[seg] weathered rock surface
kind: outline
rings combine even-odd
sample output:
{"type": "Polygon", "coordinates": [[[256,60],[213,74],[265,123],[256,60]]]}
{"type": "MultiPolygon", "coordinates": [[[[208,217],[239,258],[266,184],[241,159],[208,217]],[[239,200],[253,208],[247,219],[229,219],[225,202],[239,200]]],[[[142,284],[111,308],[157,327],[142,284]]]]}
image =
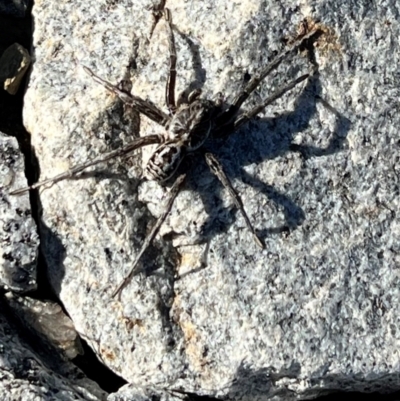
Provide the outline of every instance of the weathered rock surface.
{"type": "Polygon", "coordinates": [[[66,316],[61,307],[53,301],[41,301],[27,296],[23,297],[8,293],[5,299],[8,305],[12,308],[15,315],[26,328],[34,332],[44,340],[62,352],[60,353],[71,359],[75,358],[79,354],[83,353],[78,333],[76,331],[70,318],[66,316]]]}
{"type": "Polygon", "coordinates": [[[29,401],[43,400],[66,401],[74,400],[91,401],[105,401],[108,395],[101,390],[97,384],[85,377],[83,373],[70,362],[63,359],[52,349],[42,345],[33,332],[22,331],[20,327],[12,321],[12,312],[1,298],[0,303],[0,391],[1,399],[5,401],[14,401],[18,400],[29,401]]]}
{"type": "Polygon", "coordinates": [[[13,196],[9,195],[10,190],[28,185],[24,173],[24,158],[19,149],[16,139],[0,133],[0,284],[18,292],[26,292],[36,288],[36,269],[39,241],[36,224],[32,218],[28,194],[20,196],[13,196]]]}
{"type": "Polygon", "coordinates": [[[149,387],[144,389],[130,384],[120,388],[120,390],[116,393],[110,394],[106,401],[129,401],[133,400],[138,401],[150,401],[155,399],[162,401],[181,401],[187,398],[182,394],[178,393],[174,394],[170,392],[157,389],[149,387]]]}
{"type": "MultiPolygon", "coordinates": [[[[205,2],[167,1],[173,17],[178,55],[178,91],[199,86],[207,98],[221,91],[228,103],[247,80],[284,46],[281,39],[290,37],[305,18],[321,22],[328,30],[315,51],[320,72],[269,107],[266,112],[213,150],[242,197],[246,210],[267,247],[262,252],[255,245],[240,214],[235,212],[229,197],[203,163],[196,163],[185,190],[179,195],[160,236],[142,261],[146,269],[125,288],[119,301],[109,296],[129,269],[146,234],[159,213],[165,190],[153,183],[141,182],[141,155],[101,166],[77,179],[68,180],[41,190],[43,250],[52,284],[79,331],[108,366],[134,384],[236,399],[294,399],[315,396],[328,390],[385,391],[398,389],[400,284],[398,271],[400,250],[399,189],[398,37],[397,2],[389,1],[373,9],[360,1],[274,2],[260,0],[205,2]],[[189,242],[200,233],[209,244],[206,269],[199,269],[202,248],[173,247],[168,237],[177,236],[175,244],[189,242]]],[[[130,71],[135,93],[163,107],[169,55],[164,21],[159,21],[150,40],[151,23],[150,1],[124,0],[116,2],[91,0],[81,4],[64,1],[35,5],[35,61],[25,101],[25,123],[41,167],[42,179],[131,141],[134,137],[163,131],[158,126],[134,113],[125,113],[121,103],[83,73],[82,64],[92,68],[98,75],[116,84],[130,71]]],[[[243,107],[249,109],[279,86],[311,68],[304,54],[280,66],[243,107]]]]}

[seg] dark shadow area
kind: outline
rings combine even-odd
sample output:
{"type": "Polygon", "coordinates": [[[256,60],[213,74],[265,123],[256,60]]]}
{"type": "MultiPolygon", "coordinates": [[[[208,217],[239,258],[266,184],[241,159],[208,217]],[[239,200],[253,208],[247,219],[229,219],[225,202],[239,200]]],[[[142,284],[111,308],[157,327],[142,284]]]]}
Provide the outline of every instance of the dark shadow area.
{"type": "MultiPolygon", "coordinates": [[[[393,379],[388,375],[382,374],[380,377],[377,373],[374,380],[356,374],[352,377],[344,379],[336,374],[327,374],[322,377],[314,377],[309,380],[316,388],[305,392],[303,400],[312,399],[319,401],[349,400],[361,399],[369,401],[375,400],[386,401],[398,401],[400,398],[400,391],[393,392],[390,394],[382,394],[378,391],[386,391],[382,388],[381,379],[389,382],[398,383],[398,374],[393,374],[393,379]],[[357,392],[343,391],[343,389],[357,388],[363,388],[366,392],[357,392]],[[318,391],[318,386],[324,387],[324,390],[318,391]]],[[[291,397],[295,398],[296,394],[289,388],[275,389],[275,383],[283,378],[294,379],[301,377],[301,366],[297,362],[293,362],[288,368],[278,371],[272,367],[262,369],[257,372],[252,371],[244,366],[240,366],[232,383],[226,399],[231,400],[240,399],[244,399],[249,401],[254,400],[275,398],[290,399],[291,397]]],[[[400,387],[400,382],[397,386],[400,387]]]]}
{"type": "Polygon", "coordinates": [[[94,381],[105,391],[110,393],[117,392],[119,388],[127,384],[125,380],[113,372],[107,367],[98,360],[97,357],[93,351],[87,344],[84,340],[81,339],[82,344],[84,351],[84,355],[80,355],[73,359],[73,363],[81,369],[86,374],[88,378],[94,381]]]}
{"type": "MultiPolygon", "coordinates": [[[[26,83],[29,78],[30,68],[26,74],[22,81],[19,89],[15,95],[11,95],[3,89],[3,82],[1,82],[0,95],[0,131],[17,139],[20,148],[25,157],[25,174],[29,184],[37,181],[38,176],[38,165],[37,160],[32,152],[30,135],[26,130],[23,124],[23,100],[25,92],[26,83]]],[[[24,18],[19,18],[0,14],[0,56],[10,46],[15,43],[19,43],[21,45],[31,53],[32,37],[32,23],[31,10],[29,9],[24,18]]],[[[39,206],[37,202],[37,194],[31,192],[30,197],[32,212],[32,216],[38,226],[39,219],[38,214],[39,206]]],[[[42,268],[43,264],[42,255],[39,253],[37,271],[37,279],[38,283],[42,282],[44,272],[42,268]]],[[[40,289],[29,295],[35,296],[40,293],[40,289]]],[[[44,293],[43,295],[38,295],[38,298],[45,297],[44,293]]],[[[47,288],[46,284],[39,287],[47,288]]]]}
{"type": "Polygon", "coordinates": [[[17,334],[22,344],[28,348],[29,348],[36,354],[43,365],[50,370],[61,375],[65,375],[65,360],[54,346],[50,342],[45,341],[44,337],[33,330],[28,329],[26,325],[24,325],[19,316],[16,315],[14,310],[9,306],[7,301],[3,299],[3,295],[0,296],[0,306],[1,314],[7,321],[7,322],[17,334]]]}
{"type": "MultiPolygon", "coordinates": [[[[26,83],[28,73],[26,74],[16,95],[11,95],[3,89],[3,82],[1,82],[0,95],[0,131],[17,139],[22,152],[26,155],[30,152],[30,137],[23,125],[22,116],[22,108],[23,104],[24,90],[26,83]]],[[[17,18],[0,14],[0,57],[7,48],[17,42],[30,52],[32,32],[32,18],[31,20],[30,10],[24,18],[17,18]]],[[[31,169],[26,168],[27,177],[33,181],[37,178],[31,169]]]]}
{"type": "Polygon", "coordinates": [[[333,392],[331,395],[321,396],[316,399],[318,401],[336,401],[340,398],[340,401],[353,401],[358,399],[362,399],[364,401],[400,401],[400,391],[397,391],[390,394],[383,394],[376,392],[369,393],[347,392],[333,392]]]}
{"type": "Polygon", "coordinates": [[[202,67],[202,63],[199,45],[194,42],[191,38],[182,32],[175,26],[173,27],[174,33],[178,33],[178,34],[185,42],[191,54],[192,62],[192,68],[195,73],[195,76],[192,82],[186,87],[182,93],[178,94],[177,105],[179,105],[183,103],[187,103],[189,94],[195,89],[199,89],[201,90],[205,83],[207,74],[206,70],[202,67]]]}
{"type": "Polygon", "coordinates": [[[233,132],[224,139],[209,140],[202,151],[189,157],[182,163],[181,171],[189,172],[185,188],[199,193],[203,203],[209,219],[200,229],[199,236],[204,239],[197,242],[206,242],[216,235],[225,232],[235,217],[231,214],[237,215],[239,210],[223,211],[221,195],[222,185],[209,170],[205,163],[203,154],[208,151],[214,154],[220,161],[226,173],[230,179],[238,178],[259,191],[260,197],[264,195],[282,210],[286,221],[283,226],[266,229],[258,232],[259,238],[264,239],[270,235],[289,231],[301,225],[306,217],[303,211],[290,197],[247,173],[243,167],[252,164],[274,159],[289,152],[299,152],[305,160],[311,157],[319,157],[336,153],[342,149],[350,126],[350,121],[339,113],[321,97],[321,87],[319,73],[315,74],[309,78],[300,95],[296,100],[294,110],[271,118],[260,118],[250,121],[244,129],[233,132]],[[293,145],[292,141],[295,134],[307,129],[310,121],[316,113],[316,106],[319,102],[336,116],[336,127],[326,148],[320,148],[309,146],[293,145]],[[210,186],[200,185],[198,176],[207,182],[213,182],[210,186]]]}
{"type": "MultiPolygon", "coordinates": [[[[47,340],[45,336],[37,332],[33,329],[29,328],[14,309],[8,305],[8,301],[3,299],[4,293],[0,292],[0,307],[2,317],[7,320],[14,333],[18,335],[21,345],[32,351],[36,355],[38,360],[46,369],[63,377],[72,382],[82,380],[82,373],[78,369],[74,367],[74,364],[85,373],[88,378],[98,383],[101,389],[110,393],[118,391],[119,388],[126,384],[126,381],[119,377],[98,361],[96,356],[83,340],[81,340],[84,351],[84,355],[75,357],[72,365],[51,342],[47,340]]],[[[25,363],[18,367],[18,371],[14,372],[16,377],[26,380],[30,378],[25,376],[30,374],[30,370],[29,357],[27,356],[25,363]]]]}

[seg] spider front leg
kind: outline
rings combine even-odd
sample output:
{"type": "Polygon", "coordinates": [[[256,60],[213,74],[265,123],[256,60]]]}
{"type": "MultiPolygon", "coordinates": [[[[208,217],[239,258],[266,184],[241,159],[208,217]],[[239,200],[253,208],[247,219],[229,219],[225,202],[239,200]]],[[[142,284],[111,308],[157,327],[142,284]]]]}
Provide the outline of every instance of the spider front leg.
{"type": "Polygon", "coordinates": [[[170,10],[168,8],[164,8],[164,14],[165,20],[167,24],[168,34],[168,41],[170,57],[169,73],[168,75],[166,87],[166,104],[171,116],[172,115],[175,114],[176,108],[175,96],[176,74],[177,76],[176,67],[177,58],[174,35],[172,28],[172,19],[170,10]]]}
{"type": "Polygon", "coordinates": [[[237,114],[243,103],[247,100],[250,95],[267,76],[273,71],[286,59],[295,52],[308,40],[319,33],[319,30],[314,30],[305,35],[276,57],[251,79],[243,90],[238,94],[229,108],[218,117],[217,124],[220,126],[230,124],[237,114]]]}
{"type": "Polygon", "coordinates": [[[170,190],[168,198],[164,210],[149,234],[147,236],[144,241],[140,250],[129,272],[118,286],[112,293],[112,297],[115,298],[129,282],[135,274],[139,273],[142,269],[142,266],[137,266],[142,256],[154,239],[163,223],[168,215],[172,207],[174,201],[187,175],[181,174],[176,180],[170,190]]]}
{"type": "Polygon", "coordinates": [[[287,92],[303,81],[307,79],[311,74],[304,74],[283,87],[278,89],[274,92],[266,99],[260,104],[255,107],[251,110],[240,115],[234,120],[234,128],[235,130],[257,115],[265,109],[269,105],[276,100],[281,97],[287,92]]]}
{"type": "Polygon", "coordinates": [[[87,74],[91,76],[93,80],[101,85],[111,92],[118,96],[123,102],[129,106],[134,107],[141,113],[145,115],[150,119],[160,125],[166,126],[170,119],[170,117],[153,104],[138,97],[126,92],[95,74],[89,67],[83,66],[83,68],[87,74]]]}
{"type": "Polygon", "coordinates": [[[11,195],[18,195],[47,184],[52,184],[75,176],[86,169],[93,166],[110,160],[119,157],[124,156],[141,147],[161,143],[164,141],[164,137],[160,135],[150,135],[148,136],[139,138],[131,142],[120,148],[105,154],[93,160],[73,167],[66,171],[51,178],[40,181],[30,186],[10,192],[11,195]]]}
{"type": "Polygon", "coordinates": [[[259,247],[264,248],[264,245],[260,239],[257,235],[254,228],[251,223],[249,218],[244,209],[243,203],[240,198],[237,192],[236,192],[227,176],[223,170],[221,165],[214,155],[210,153],[206,153],[205,156],[206,161],[211,171],[219,180],[228,191],[234,202],[236,206],[242,214],[248,228],[252,234],[254,240],[259,247]]]}

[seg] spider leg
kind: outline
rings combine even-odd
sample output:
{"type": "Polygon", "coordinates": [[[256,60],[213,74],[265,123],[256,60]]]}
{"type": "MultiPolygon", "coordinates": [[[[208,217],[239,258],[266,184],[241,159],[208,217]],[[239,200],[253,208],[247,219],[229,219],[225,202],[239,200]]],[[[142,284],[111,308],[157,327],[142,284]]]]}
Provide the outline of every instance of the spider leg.
{"type": "Polygon", "coordinates": [[[154,239],[158,232],[162,224],[165,220],[171,209],[174,201],[187,175],[181,174],[176,180],[171,188],[165,207],[163,212],[150,232],[145,239],[137,256],[129,272],[115,290],[113,291],[112,296],[114,298],[120,293],[123,288],[127,285],[134,275],[138,273],[142,270],[141,266],[137,266],[142,256],[154,239]]]}
{"type": "Polygon", "coordinates": [[[120,148],[105,154],[95,159],[79,165],[77,165],[64,172],[57,175],[51,178],[40,181],[30,186],[10,192],[11,195],[18,195],[47,184],[52,184],[75,176],[84,170],[100,163],[106,162],[112,159],[126,155],[141,147],[164,142],[163,136],[159,135],[150,135],[139,138],[131,142],[120,148]]]}
{"type": "Polygon", "coordinates": [[[153,104],[137,96],[135,96],[120,89],[116,86],[105,80],[96,75],[92,70],[85,66],[83,68],[87,74],[91,76],[93,80],[101,85],[111,92],[118,96],[124,103],[132,107],[134,107],[141,113],[147,116],[148,118],[162,126],[166,126],[170,119],[168,115],[163,112],[157,107],[153,104]]]}
{"type": "Polygon", "coordinates": [[[167,23],[168,35],[168,41],[170,57],[169,74],[167,79],[166,90],[166,104],[171,116],[172,115],[175,114],[176,109],[175,94],[176,74],[177,76],[176,67],[177,58],[174,35],[172,28],[172,19],[170,10],[166,7],[164,10],[164,16],[167,23]]]}
{"type": "Polygon", "coordinates": [[[233,122],[235,131],[237,129],[251,119],[261,112],[269,105],[276,100],[281,97],[287,92],[303,81],[307,79],[311,74],[304,74],[286,85],[278,89],[269,96],[260,104],[253,108],[253,109],[238,116],[233,122]]]}
{"type": "Polygon", "coordinates": [[[228,191],[234,202],[236,206],[242,214],[248,228],[252,234],[254,240],[259,247],[264,248],[264,245],[260,239],[257,235],[254,228],[251,223],[249,218],[244,209],[243,203],[235,189],[233,187],[230,181],[227,176],[223,170],[221,165],[214,155],[210,153],[206,153],[205,156],[206,161],[211,171],[219,180],[228,191]]]}
{"type": "Polygon", "coordinates": [[[297,51],[303,45],[305,41],[309,39],[320,32],[317,30],[313,30],[304,36],[278,55],[258,73],[253,76],[242,91],[238,94],[229,108],[218,117],[217,124],[220,125],[230,124],[235,117],[243,103],[247,100],[250,95],[265,78],[281,64],[281,62],[297,51]]]}

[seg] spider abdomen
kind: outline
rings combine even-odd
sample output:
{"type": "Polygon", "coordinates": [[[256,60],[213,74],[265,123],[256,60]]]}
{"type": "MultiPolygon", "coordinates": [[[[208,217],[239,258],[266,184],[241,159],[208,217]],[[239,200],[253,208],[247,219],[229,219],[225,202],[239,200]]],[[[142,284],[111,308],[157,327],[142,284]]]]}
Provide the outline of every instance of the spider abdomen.
{"type": "Polygon", "coordinates": [[[157,148],[149,159],[145,168],[145,176],[150,180],[161,182],[165,181],[173,176],[185,155],[185,149],[181,142],[172,141],[159,145],[157,148]]]}

